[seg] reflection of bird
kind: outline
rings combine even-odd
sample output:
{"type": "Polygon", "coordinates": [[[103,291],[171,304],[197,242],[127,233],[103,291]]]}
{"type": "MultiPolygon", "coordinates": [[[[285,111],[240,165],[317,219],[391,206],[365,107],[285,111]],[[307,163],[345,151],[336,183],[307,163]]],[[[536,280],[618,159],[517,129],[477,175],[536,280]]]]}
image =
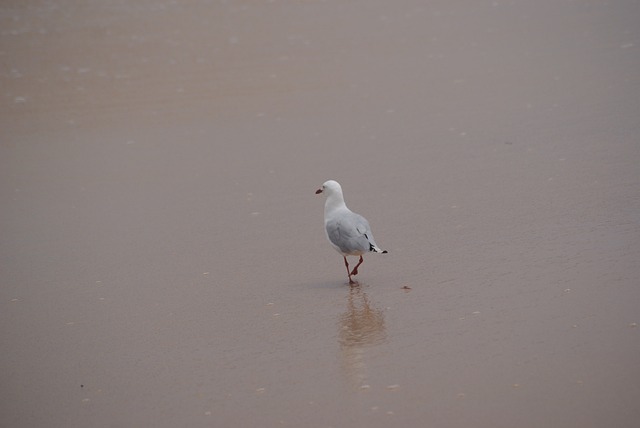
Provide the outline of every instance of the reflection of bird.
{"type": "Polygon", "coordinates": [[[338,182],[330,180],[324,183],[321,188],[317,190],[315,194],[324,193],[326,197],[324,212],[325,229],[327,237],[334,249],[343,255],[344,260],[348,275],[350,284],[355,284],[351,277],[358,274],[358,268],[363,262],[363,254],[367,252],[388,253],[376,245],[368,222],[364,217],[349,210],[345,204],[342,189],[338,182]],[[346,255],[360,256],[359,261],[355,267],[350,271],[346,255]]]}
{"type": "Polygon", "coordinates": [[[382,342],[386,337],[384,322],[384,314],[381,309],[371,308],[367,295],[358,288],[351,288],[348,300],[347,311],[341,315],[340,320],[341,327],[340,342],[342,346],[360,346],[373,345],[382,342]]]}
{"type": "Polygon", "coordinates": [[[350,289],[347,305],[347,309],[339,318],[339,341],[342,350],[343,360],[347,375],[355,386],[361,386],[366,377],[364,355],[365,348],[379,344],[385,341],[386,337],[384,314],[382,310],[371,306],[366,295],[358,286],[350,289]]]}

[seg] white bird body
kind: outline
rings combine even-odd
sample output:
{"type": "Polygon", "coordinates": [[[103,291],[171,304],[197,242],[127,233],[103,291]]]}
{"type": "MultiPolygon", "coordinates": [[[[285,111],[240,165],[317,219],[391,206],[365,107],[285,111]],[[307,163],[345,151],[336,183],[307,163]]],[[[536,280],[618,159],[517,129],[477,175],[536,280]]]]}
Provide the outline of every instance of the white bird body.
{"type": "Polygon", "coordinates": [[[354,283],[351,276],[358,274],[358,268],[363,261],[362,255],[368,252],[387,253],[387,251],[379,248],[375,242],[368,221],[362,216],[349,210],[345,203],[341,186],[337,181],[329,180],[324,183],[322,187],[316,193],[324,193],[326,197],[324,212],[325,231],[327,238],[335,250],[342,254],[346,265],[350,283],[354,283]],[[356,256],[360,256],[360,260],[353,271],[349,271],[346,255],[356,256]]]}

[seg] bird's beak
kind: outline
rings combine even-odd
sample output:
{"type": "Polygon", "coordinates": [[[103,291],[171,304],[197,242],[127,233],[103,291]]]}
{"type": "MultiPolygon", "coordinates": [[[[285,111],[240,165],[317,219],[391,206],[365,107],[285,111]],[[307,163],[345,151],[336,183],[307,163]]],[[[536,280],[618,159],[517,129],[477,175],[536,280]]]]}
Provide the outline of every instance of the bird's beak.
{"type": "Polygon", "coordinates": [[[318,189],[315,193],[315,194],[319,194],[323,192],[323,190],[322,189],[318,189]]]}

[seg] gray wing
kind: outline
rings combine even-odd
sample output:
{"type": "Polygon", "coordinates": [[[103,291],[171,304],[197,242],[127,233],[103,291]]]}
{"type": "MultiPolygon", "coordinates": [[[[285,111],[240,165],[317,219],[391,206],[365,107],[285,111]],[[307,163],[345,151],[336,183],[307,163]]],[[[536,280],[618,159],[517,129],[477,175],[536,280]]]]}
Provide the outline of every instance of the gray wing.
{"type": "Polygon", "coordinates": [[[349,212],[330,220],[326,224],[326,229],[327,235],[331,243],[335,245],[342,253],[357,255],[371,251],[372,245],[375,246],[368,221],[360,215],[352,212],[349,212]]]}

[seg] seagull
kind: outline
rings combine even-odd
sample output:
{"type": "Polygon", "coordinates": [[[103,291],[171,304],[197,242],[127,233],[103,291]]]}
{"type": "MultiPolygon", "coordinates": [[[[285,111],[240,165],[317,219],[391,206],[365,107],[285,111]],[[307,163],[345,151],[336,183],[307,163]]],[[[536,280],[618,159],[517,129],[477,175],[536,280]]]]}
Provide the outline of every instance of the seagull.
{"type": "Polygon", "coordinates": [[[324,212],[325,231],[328,240],[335,250],[342,254],[348,275],[350,284],[356,283],[351,277],[358,274],[358,268],[363,262],[363,254],[367,252],[388,253],[376,245],[369,223],[364,217],[349,210],[345,203],[341,185],[333,180],[328,180],[314,193],[318,194],[324,193],[326,197],[324,212]],[[350,272],[347,255],[352,256],[359,256],[359,262],[350,272]]]}

